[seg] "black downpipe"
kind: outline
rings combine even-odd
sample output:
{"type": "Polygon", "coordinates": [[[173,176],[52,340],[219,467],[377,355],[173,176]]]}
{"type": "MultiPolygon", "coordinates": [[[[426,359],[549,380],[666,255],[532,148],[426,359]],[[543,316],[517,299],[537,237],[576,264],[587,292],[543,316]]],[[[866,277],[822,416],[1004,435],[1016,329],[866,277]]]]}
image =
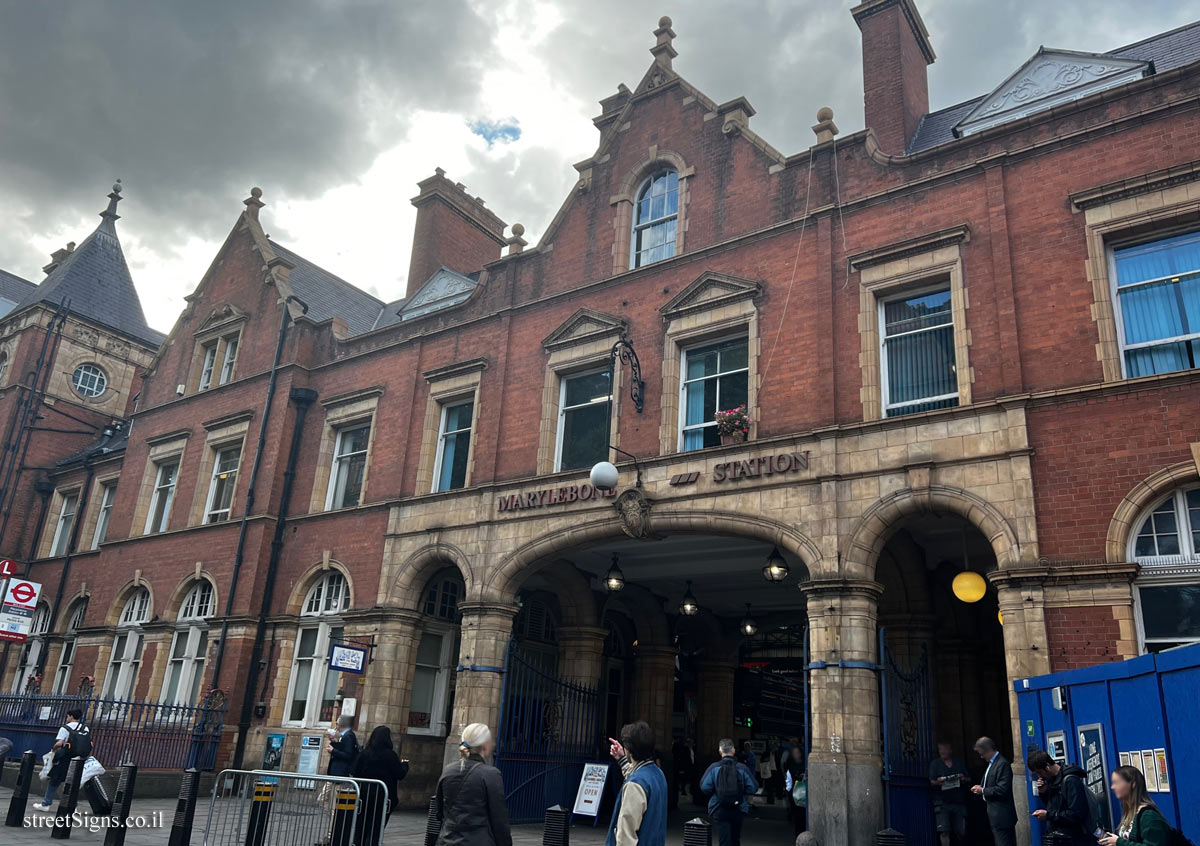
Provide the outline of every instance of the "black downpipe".
{"type": "Polygon", "coordinates": [[[277,386],[277,378],[290,320],[289,304],[294,301],[307,313],[308,305],[292,294],[284,299],[275,355],[270,374],[255,453],[248,484],[246,500],[240,524],[237,545],[223,621],[221,627],[214,664],[211,687],[218,688],[226,646],[228,629],[228,618],[232,616],[240,572],[244,559],[244,550],[249,518],[252,513],[255,502],[257,481],[264,449],[271,410],[277,386]]]}
{"type": "Polygon", "coordinates": [[[290,399],[297,407],[288,459],[284,475],[280,501],[262,596],[243,699],[234,754],[233,769],[241,769],[250,726],[260,665],[262,661],[267,621],[270,610],[283,546],[286,522],[300,451],[303,425],[308,409],[317,398],[317,391],[305,388],[293,388],[290,392],[290,399]]]}

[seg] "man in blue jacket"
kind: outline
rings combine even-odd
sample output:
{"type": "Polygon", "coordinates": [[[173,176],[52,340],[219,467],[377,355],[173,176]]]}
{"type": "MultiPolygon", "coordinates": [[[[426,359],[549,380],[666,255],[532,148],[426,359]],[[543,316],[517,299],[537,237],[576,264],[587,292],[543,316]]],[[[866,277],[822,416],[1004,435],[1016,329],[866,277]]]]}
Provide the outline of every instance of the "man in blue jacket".
{"type": "Polygon", "coordinates": [[[620,741],[609,737],[610,753],[621,769],[625,782],[618,794],[605,846],[665,846],[667,818],[668,788],[665,775],[656,763],[653,731],[643,720],[622,727],[620,741]]]}
{"type": "Polygon", "coordinates": [[[736,760],[736,748],[733,740],[727,738],[720,741],[719,746],[720,759],[708,767],[701,781],[701,791],[709,796],[708,813],[717,830],[720,846],[740,846],[743,821],[750,808],[745,798],[757,792],[758,786],[754,775],[748,767],[736,760]]]}

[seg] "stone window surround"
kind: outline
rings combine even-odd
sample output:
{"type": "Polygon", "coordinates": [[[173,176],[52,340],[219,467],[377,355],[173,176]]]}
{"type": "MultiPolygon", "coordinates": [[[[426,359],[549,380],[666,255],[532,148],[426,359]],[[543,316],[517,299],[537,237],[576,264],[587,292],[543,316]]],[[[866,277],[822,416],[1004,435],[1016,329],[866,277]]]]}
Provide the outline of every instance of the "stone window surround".
{"type": "Polygon", "coordinates": [[[1098,335],[1096,356],[1101,365],[1103,382],[1124,381],[1124,358],[1120,345],[1116,314],[1115,291],[1116,281],[1111,250],[1125,240],[1148,240],[1144,237],[1150,232],[1157,238],[1177,234],[1185,228],[1194,229],[1200,214],[1200,160],[1186,165],[1147,174],[1071,195],[1072,209],[1084,215],[1087,255],[1085,271],[1093,292],[1092,319],[1096,324],[1098,335]]]}
{"type": "Polygon", "coordinates": [[[473,403],[470,446],[468,452],[467,467],[463,488],[471,487],[478,431],[478,422],[480,410],[479,388],[483,371],[487,369],[487,359],[479,358],[429,371],[423,374],[429,387],[422,433],[420,455],[415,489],[419,493],[433,492],[436,457],[438,450],[443,407],[470,399],[473,403]]]}
{"type": "Polygon", "coordinates": [[[647,178],[659,169],[670,168],[677,172],[679,185],[675,256],[682,254],[685,248],[685,236],[688,224],[687,211],[690,198],[690,180],[695,174],[695,169],[687,164],[681,155],[668,150],[662,150],[656,144],[649,147],[646,157],[632,167],[617,193],[610,196],[610,204],[614,209],[613,275],[631,270],[631,250],[634,209],[638,192],[647,178]]]}
{"type": "Polygon", "coordinates": [[[330,486],[334,456],[338,435],[341,430],[359,425],[368,425],[370,429],[363,474],[361,506],[366,499],[375,434],[373,422],[383,390],[379,385],[339,395],[321,401],[326,411],[314,476],[314,484],[309,506],[309,513],[328,511],[330,486]]]}
{"type": "MultiPolygon", "coordinates": [[[[610,362],[613,344],[621,337],[623,329],[615,326],[611,331],[599,337],[592,336],[575,345],[563,346],[549,351],[544,384],[536,474],[540,476],[558,472],[556,467],[560,434],[560,405],[563,380],[568,377],[601,369],[610,362]]],[[[619,447],[619,407],[623,384],[623,370],[615,367],[611,382],[612,398],[610,412],[610,426],[609,443],[619,447]]]]}
{"type": "Polygon", "coordinates": [[[171,517],[175,514],[179,503],[178,489],[185,451],[190,431],[168,433],[151,441],[144,468],[130,531],[130,537],[147,536],[146,523],[154,491],[159,465],[169,460],[178,460],[180,467],[176,474],[176,490],[166,531],[170,530],[171,517]]]}
{"type": "Polygon", "coordinates": [[[850,257],[851,269],[859,272],[860,309],[859,316],[861,387],[860,394],[864,421],[884,419],[882,372],[882,346],[879,321],[880,303],[895,296],[929,287],[933,283],[947,281],[950,287],[958,390],[958,406],[971,404],[974,372],[969,363],[971,336],[967,323],[969,298],[964,279],[961,245],[969,240],[969,228],[959,226],[850,257]]]}
{"type": "MultiPolygon", "coordinates": [[[[104,486],[108,484],[119,484],[120,470],[115,471],[98,475],[94,478],[91,491],[88,498],[87,511],[84,524],[79,535],[80,541],[76,546],[83,546],[86,542],[86,551],[96,550],[92,543],[98,521],[104,486]]],[[[111,534],[112,526],[112,513],[110,512],[109,534],[111,534]]]]}
{"type": "MultiPolygon", "coordinates": [[[[206,391],[220,386],[220,373],[223,366],[225,351],[230,340],[238,341],[238,357],[241,352],[240,337],[248,316],[238,311],[234,317],[206,327],[194,335],[195,340],[184,393],[189,395],[199,392],[199,385],[202,374],[206,345],[216,342],[213,371],[210,383],[206,391]]],[[[236,377],[236,358],[233,370],[228,381],[233,381],[236,377]]]]}
{"type": "Polygon", "coordinates": [[[230,508],[230,520],[237,506],[237,488],[241,482],[241,474],[246,454],[246,438],[253,412],[247,411],[205,423],[206,435],[187,525],[196,526],[204,524],[212,485],[212,474],[217,452],[237,444],[241,445],[239,459],[238,478],[230,508]]]}
{"type": "MultiPolygon", "coordinates": [[[[74,521],[78,522],[80,518],[79,509],[79,499],[82,495],[82,486],[76,483],[63,486],[55,489],[48,515],[39,546],[39,558],[49,557],[56,532],[63,504],[67,496],[73,495],[77,497],[74,521]]],[[[83,537],[81,532],[78,537],[83,537]]]]}

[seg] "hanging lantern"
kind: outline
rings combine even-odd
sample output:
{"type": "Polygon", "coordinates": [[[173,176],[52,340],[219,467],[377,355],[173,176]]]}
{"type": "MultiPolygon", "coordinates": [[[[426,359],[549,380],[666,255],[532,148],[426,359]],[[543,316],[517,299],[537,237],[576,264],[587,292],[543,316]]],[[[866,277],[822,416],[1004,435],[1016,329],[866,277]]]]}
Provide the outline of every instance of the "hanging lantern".
{"type": "Polygon", "coordinates": [[[987,584],[983,576],[973,571],[965,570],[956,575],[952,583],[952,590],[956,598],[965,603],[974,603],[980,601],[986,594],[987,584]]]}
{"type": "Polygon", "coordinates": [[[784,581],[789,576],[789,569],[785,560],[779,552],[777,548],[774,548],[762,570],[763,577],[770,582],[776,583],[784,581]]]}
{"type": "Polygon", "coordinates": [[[1002,611],[998,611],[997,613],[997,617],[1000,624],[1003,627],[1004,623],[1002,611]]]}
{"type": "Polygon", "coordinates": [[[752,637],[757,633],[758,629],[757,623],[752,617],[750,611],[750,604],[746,603],[746,614],[740,625],[741,632],[747,637],[752,637]]]}
{"type": "Polygon", "coordinates": [[[679,607],[679,612],[685,616],[694,616],[699,612],[700,608],[697,601],[692,592],[691,588],[692,582],[688,580],[686,591],[679,607]]]}
{"type": "Polygon", "coordinates": [[[605,578],[604,583],[606,588],[609,593],[616,593],[623,589],[625,585],[625,581],[622,570],[619,567],[617,554],[613,554],[611,566],[605,578]]]}

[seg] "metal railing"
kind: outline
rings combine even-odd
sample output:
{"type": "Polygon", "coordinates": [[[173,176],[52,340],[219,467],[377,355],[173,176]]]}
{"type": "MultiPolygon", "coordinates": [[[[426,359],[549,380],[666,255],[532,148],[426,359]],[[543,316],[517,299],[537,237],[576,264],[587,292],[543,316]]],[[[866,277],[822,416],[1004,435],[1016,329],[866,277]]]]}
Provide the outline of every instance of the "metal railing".
{"type": "Polygon", "coordinates": [[[383,781],[263,770],[222,770],[217,777],[205,822],[202,844],[206,846],[302,846],[321,843],[331,846],[380,846],[391,800],[383,781]]]}
{"type": "Polygon", "coordinates": [[[226,708],[223,697],[210,695],[200,705],[180,705],[149,700],[108,699],[76,694],[3,694],[0,698],[0,733],[13,741],[14,755],[31,749],[40,757],[51,749],[58,729],[66,723],[68,710],[77,707],[83,710],[85,725],[89,728],[95,757],[108,767],[132,763],[143,769],[214,769],[226,708]]]}

